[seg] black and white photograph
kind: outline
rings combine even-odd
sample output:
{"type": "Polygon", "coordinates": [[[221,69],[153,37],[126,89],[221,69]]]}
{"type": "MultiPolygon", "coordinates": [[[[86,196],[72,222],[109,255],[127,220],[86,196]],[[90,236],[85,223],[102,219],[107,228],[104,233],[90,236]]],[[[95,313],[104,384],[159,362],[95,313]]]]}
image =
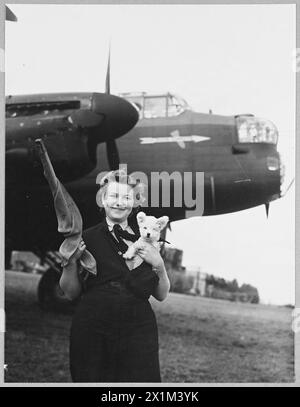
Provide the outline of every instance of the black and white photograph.
{"type": "Polygon", "coordinates": [[[5,322],[4,349],[4,384],[43,384],[155,386],[183,384],[295,384],[295,336],[298,330],[295,321],[295,197],[296,77],[300,62],[296,41],[296,4],[5,4],[5,63],[1,65],[5,78],[5,119],[2,145],[5,158],[5,187],[3,192],[5,259],[2,318],[5,322]]]}

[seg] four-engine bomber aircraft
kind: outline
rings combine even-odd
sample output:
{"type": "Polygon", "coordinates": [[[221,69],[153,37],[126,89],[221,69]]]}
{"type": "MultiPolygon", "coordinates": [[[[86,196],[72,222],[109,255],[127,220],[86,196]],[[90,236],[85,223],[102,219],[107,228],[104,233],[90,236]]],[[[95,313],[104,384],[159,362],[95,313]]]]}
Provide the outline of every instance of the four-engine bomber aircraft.
{"type": "MultiPolygon", "coordinates": [[[[118,168],[120,163],[126,164],[128,173],[141,172],[147,175],[149,203],[151,200],[151,173],[178,173],[184,181],[184,173],[204,173],[204,216],[222,214],[242,210],[264,204],[268,212],[269,203],[282,195],[284,168],[277,150],[278,132],[273,123],[248,114],[229,116],[199,113],[192,110],[182,98],[173,94],[149,95],[145,93],[114,96],[110,94],[109,63],[108,66],[105,93],[71,93],[6,96],[6,164],[5,215],[5,261],[8,269],[12,250],[33,252],[51,266],[42,278],[39,287],[39,299],[43,306],[52,305],[62,298],[57,287],[60,273],[59,259],[55,253],[63,240],[57,229],[57,222],[51,193],[45,178],[35,145],[35,139],[42,139],[45,145],[57,176],[69,192],[81,211],[85,229],[99,222],[100,216],[96,201],[96,194],[99,187],[96,183],[96,176],[100,172],[118,168]]],[[[175,204],[174,196],[175,192],[171,187],[169,205],[165,207],[162,201],[159,207],[142,208],[156,216],[168,215],[171,221],[184,219],[192,208],[175,204]]],[[[194,198],[197,186],[193,176],[192,189],[194,198]]],[[[15,15],[7,15],[7,19],[16,20],[15,15]]]]}
{"type": "MultiPolygon", "coordinates": [[[[56,173],[78,205],[86,228],[100,221],[99,209],[96,204],[96,194],[99,187],[96,183],[96,177],[99,172],[117,168],[120,163],[126,163],[128,173],[139,171],[147,174],[149,182],[149,199],[151,186],[151,172],[166,172],[170,174],[177,172],[183,176],[184,172],[204,172],[204,216],[222,214],[242,210],[263,204],[268,208],[270,202],[280,197],[283,178],[283,166],[276,147],[278,136],[277,128],[270,122],[250,115],[224,116],[194,112],[181,97],[170,94],[155,95],[141,94],[123,94],[119,97],[100,93],[88,94],[78,93],[74,94],[49,94],[25,96],[8,96],[6,100],[6,189],[5,200],[6,210],[5,225],[6,263],[9,263],[10,253],[14,250],[34,252],[51,265],[51,269],[46,272],[42,278],[39,295],[41,302],[52,301],[54,287],[59,277],[60,268],[52,252],[56,252],[63,239],[57,231],[57,222],[51,194],[35,149],[35,139],[40,138],[44,141],[56,173]]],[[[155,216],[168,215],[171,221],[185,219],[187,207],[174,205],[174,189],[170,189],[170,207],[148,208],[155,216]]],[[[193,177],[193,191],[195,195],[196,184],[193,177]]]]}

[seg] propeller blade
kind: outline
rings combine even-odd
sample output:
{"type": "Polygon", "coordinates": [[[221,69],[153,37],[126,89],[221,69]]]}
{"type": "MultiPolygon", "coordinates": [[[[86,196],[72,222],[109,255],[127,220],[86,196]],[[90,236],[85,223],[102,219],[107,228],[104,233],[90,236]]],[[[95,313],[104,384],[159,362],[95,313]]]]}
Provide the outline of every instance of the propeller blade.
{"type": "Polygon", "coordinates": [[[294,177],[289,184],[288,186],[283,193],[281,193],[280,197],[284,197],[287,193],[293,184],[295,179],[294,177]]]}
{"type": "Polygon", "coordinates": [[[269,212],[269,208],[270,204],[269,203],[265,203],[266,215],[268,219],[269,212]]]}
{"type": "Polygon", "coordinates": [[[106,142],[107,149],[107,155],[109,166],[111,170],[115,170],[118,169],[120,160],[119,159],[119,155],[115,139],[111,139],[106,142]]]}
{"type": "MultiPolygon", "coordinates": [[[[109,166],[111,170],[116,170],[119,166],[120,161],[119,159],[119,155],[116,142],[115,139],[111,138],[113,139],[108,140],[106,144],[107,146],[107,155],[109,166]]],[[[109,46],[108,59],[106,76],[105,85],[105,92],[106,94],[110,94],[110,67],[111,49],[111,45],[109,42],[109,46]]]]}
{"type": "Polygon", "coordinates": [[[109,43],[109,48],[108,59],[107,68],[105,84],[105,92],[106,94],[110,94],[110,61],[111,51],[111,47],[109,43]]]}

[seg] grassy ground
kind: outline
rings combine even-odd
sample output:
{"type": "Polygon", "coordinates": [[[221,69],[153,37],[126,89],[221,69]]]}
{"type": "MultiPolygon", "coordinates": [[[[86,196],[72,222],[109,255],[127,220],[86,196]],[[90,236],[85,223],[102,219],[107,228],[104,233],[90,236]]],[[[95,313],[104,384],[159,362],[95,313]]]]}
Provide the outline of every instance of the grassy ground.
{"type": "MultiPolygon", "coordinates": [[[[152,306],[156,313],[159,329],[161,373],[163,382],[191,383],[216,382],[293,382],[293,336],[291,328],[291,310],[283,307],[229,303],[225,301],[170,293],[167,300],[161,303],[151,298],[152,306]]],[[[9,365],[5,378],[6,382],[70,382],[68,362],[68,343],[71,315],[47,313],[40,310],[37,303],[36,292],[39,276],[13,272],[6,272],[6,316],[5,363],[9,365]]]]}

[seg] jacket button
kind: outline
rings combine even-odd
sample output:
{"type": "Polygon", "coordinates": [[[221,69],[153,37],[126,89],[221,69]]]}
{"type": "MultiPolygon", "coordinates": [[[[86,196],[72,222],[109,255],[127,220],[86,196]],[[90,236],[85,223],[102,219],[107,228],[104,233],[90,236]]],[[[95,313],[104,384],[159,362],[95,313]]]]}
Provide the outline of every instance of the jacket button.
{"type": "Polygon", "coordinates": [[[120,251],[117,253],[120,255],[122,255],[122,252],[120,251]]]}

